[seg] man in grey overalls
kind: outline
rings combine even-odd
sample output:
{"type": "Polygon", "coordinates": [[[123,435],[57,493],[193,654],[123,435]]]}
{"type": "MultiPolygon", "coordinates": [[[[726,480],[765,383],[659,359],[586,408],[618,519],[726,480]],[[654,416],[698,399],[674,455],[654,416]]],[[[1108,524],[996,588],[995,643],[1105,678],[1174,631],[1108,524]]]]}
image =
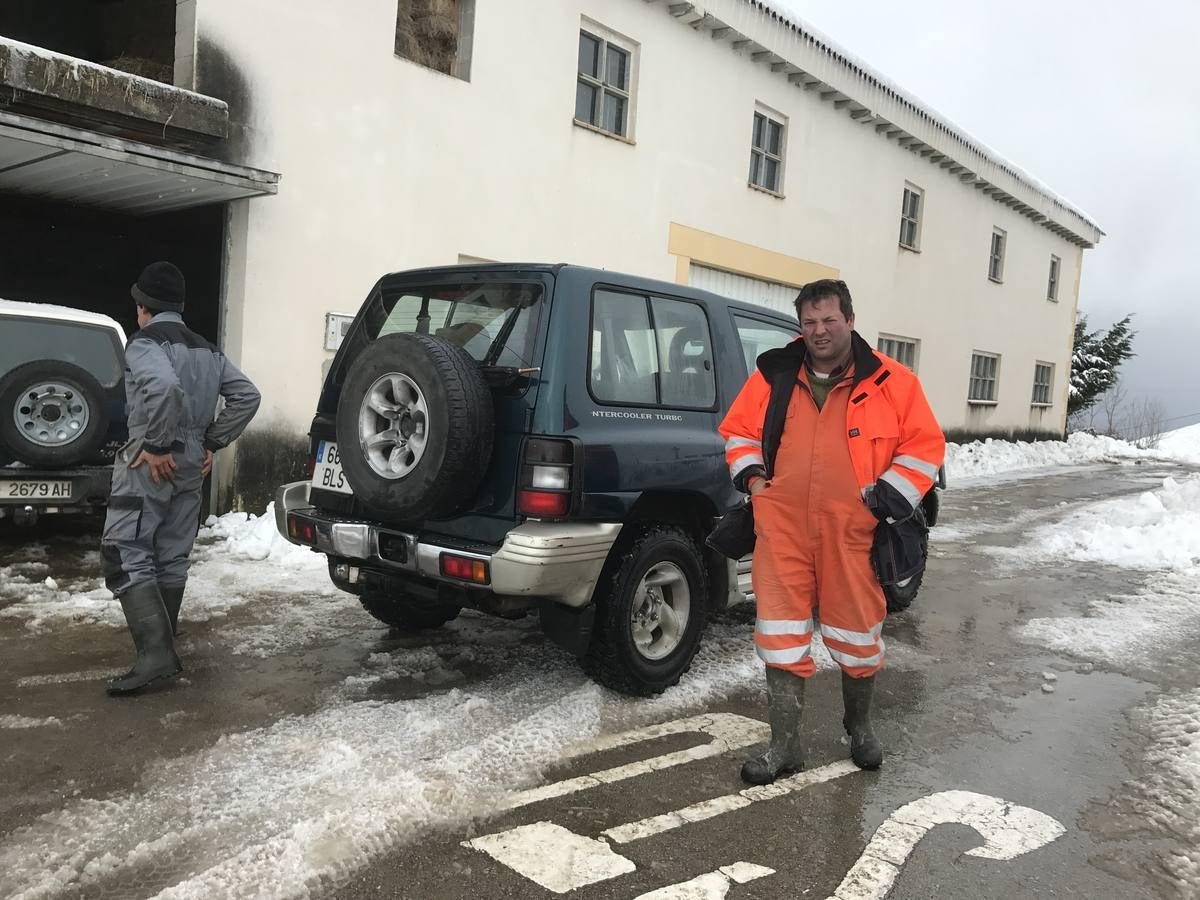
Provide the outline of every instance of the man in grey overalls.
{"type": "Polygon", "coordinates": [[[174,647],[174,636],[188,572],[189,557],[197,531],[203,479],[211,469],[213,453],[239,437],[260,405],[260,392],[216,347],[187,328],[182,319],[186,287],[181,271],[169,262],[155,262],[145,268],[130,291],[136,302],[139,328],[127,343],[125,371],[129,440],[117,454],[100,550],[107,586],[120,600],[138,655],[130,671],[108,683],[109,694],[130,694],[157,679],[176,675],[182,668],[174,647]],[[220,414],[216,414],[218,399],[226,400],[220,414]]]}

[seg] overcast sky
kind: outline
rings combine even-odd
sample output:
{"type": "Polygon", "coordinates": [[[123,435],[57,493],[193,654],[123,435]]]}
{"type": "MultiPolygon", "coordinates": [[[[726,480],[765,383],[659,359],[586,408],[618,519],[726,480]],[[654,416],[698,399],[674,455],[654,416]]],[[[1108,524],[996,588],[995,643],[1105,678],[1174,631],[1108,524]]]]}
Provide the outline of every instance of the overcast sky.
{"type": "Polygon", "coordinates": [[[1195,372],[1200,353],[1200,79],[1195,72],[1200,49],[1200,0],[1150,0],[1137,4],[1107,0],[957,0],[854,0],[775,0],[799,17],[1091,216],[1107,234],[1096,248],[1085,252],[1079,305],[1094,330],[1134,311],[1136,357],[1123,365],[1124,381],[1132,396],[1160,396],[1168,408],[1169,429],[1200,421],[1200,381],[1195,372]]]}

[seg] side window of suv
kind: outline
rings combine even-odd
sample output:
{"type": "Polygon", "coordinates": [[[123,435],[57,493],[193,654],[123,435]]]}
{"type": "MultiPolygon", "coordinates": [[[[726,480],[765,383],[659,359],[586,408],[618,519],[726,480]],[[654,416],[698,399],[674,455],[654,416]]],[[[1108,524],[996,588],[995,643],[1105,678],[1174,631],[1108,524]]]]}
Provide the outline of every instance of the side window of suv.
{"type": "Polygon", "coordinates": [[[781,326],[737,315],[733,316],[745,362],[747,375],[755,370],[757,357],[765,351],[786,345],[799,336],[799,329],[791,330],[781,326]]]}
{"type": "Polygon", "coordinates": [[[656,405],[678,408],[710,408],[715,401],[716,391],[711,352],[711,335],[705,311],[697,304],[678,300],[598,289],[593,297],[590,372],[591,391],[598,401],[621,404],[656,405]]]}

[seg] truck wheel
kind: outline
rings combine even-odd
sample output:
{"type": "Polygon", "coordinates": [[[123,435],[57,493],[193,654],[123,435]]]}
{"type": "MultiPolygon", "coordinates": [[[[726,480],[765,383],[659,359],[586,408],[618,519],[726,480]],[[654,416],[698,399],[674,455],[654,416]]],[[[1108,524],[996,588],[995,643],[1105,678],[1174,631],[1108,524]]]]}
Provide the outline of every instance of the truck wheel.
{"type": "Polygon", "coordinates": [[[96,456],[105,439],[110,424],[103,388],[89,372],[73,364],[54,360],[41,360],[18,366],[0,381],[0,441],[17,460],[30,466],[56,468],[79,464],[96,456]]]}
{"type": "MultiPolygon", "coordinates": [[[[922,583],[924,571],[924,565],[921,570],[909,579],[901,584],[887,585],[883,589],[887,603],[887,610],[889,614],[900,612],[909,608],[916,597],[922,583]]],[[[923,561],[928,559],[928,529],[924,529],[921,536],[921,552],[923,561]]]]}
{"type": "Polygon", "coordinates": [[[461,613],[461,607],[444,604],[432,604],[411,603],[398,600],[393,596],[374,591],[366,591],[359,596],[361,604],[365,610],[382,623],[401,630],[415,631],[436,628],[456,618],[461,613]]]}
{"type": "Polygon", "coordinates": [[[708,588],[701,554],[693,539],[681,528],[669,526],[648,526],[623,539],[607,565],[596,590],[597,616],[592,642],[583,660],[584,669],[600,683],[622,693],[638,696],[652,696],[677,683],[689,667],[697,650],[706,617],[708,588]]]}
{"type": "Polygon", "coordinates": [[[341,392],[336,419],[336,431],[344,473],[357,498],[376,513],[415,521],[452,515],[472,502],[491,456],[493,437],[493,398],[477,362],[466,351],[442,339],[428,335],[399,333],[383,336],[369,345],[352,365],[341,392]]]}

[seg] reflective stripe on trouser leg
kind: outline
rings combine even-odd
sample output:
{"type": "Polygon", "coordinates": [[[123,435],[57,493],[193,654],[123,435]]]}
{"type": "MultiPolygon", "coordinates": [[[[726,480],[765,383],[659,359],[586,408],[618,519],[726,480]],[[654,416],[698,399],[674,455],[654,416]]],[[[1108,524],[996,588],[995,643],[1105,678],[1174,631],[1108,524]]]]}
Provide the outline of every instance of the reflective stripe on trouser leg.
{"type": "Polygon", "coordinates": [[[862,528],[847,529],[845,540],[837,541],[822,541],[820,546],[818,575],[821,593],[819,614],[822,639],[831,657],[851,677],[863,677],[874,674],[883,666],[885,655],[884,643],[881,634],[883,621],[886,614],[886,601],[870,563],[870,540],[873,535],[872,523],[864,520],[862,528]]]}
{"type": "Polygon", "coordinates": [[[751,575],[756,598],[757,619],[754,637],[757,655],[768,665],[784,669],[804,678],[815,674],[816,668],[811,656],[812,622],[812,602],[815,590],[815,579],[812,554],[798,547],[793,535],[773,535],[760,529],[754,554],[751,575]]]}

